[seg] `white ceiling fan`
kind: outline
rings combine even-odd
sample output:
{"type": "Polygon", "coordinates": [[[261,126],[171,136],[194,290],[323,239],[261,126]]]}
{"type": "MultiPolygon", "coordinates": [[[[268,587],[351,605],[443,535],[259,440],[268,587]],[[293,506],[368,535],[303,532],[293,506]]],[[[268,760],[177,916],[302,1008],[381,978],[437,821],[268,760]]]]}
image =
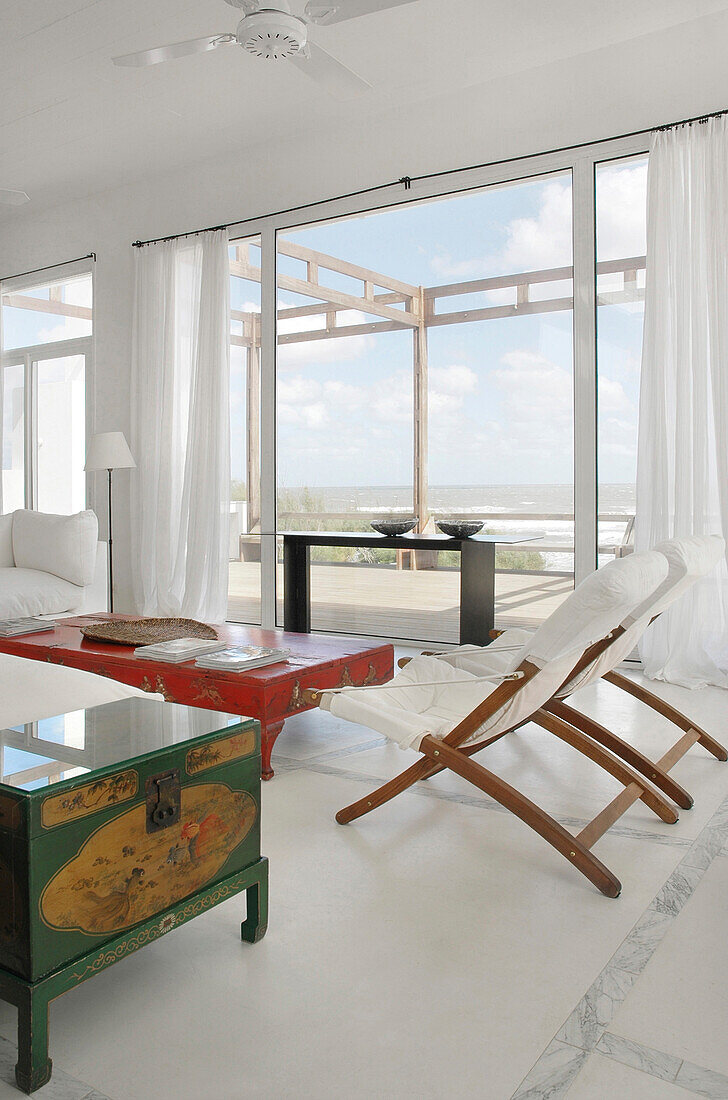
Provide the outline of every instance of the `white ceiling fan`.
{"type": "Polygon", "coordinates": [[[336,95],[345,96],[360,94],[370,88],[369,84],[308,38],[308,25],[330,25],[416,1],[413,0],[308,0],[301,16],[292,15],[288,0],[276,0],[276,6],[267,6],[264,0],[225,0],[244,14],[235,31],[158,47],[113,58],[115,65],[139,67],[152,65],[192,54],[210,51],[226,45],[239,45],[255,56],[276,61],[288,61],[336,95]]]}
{"type": "Polygon", "coordinates": [[[26,192],[19,190],[9,190],[0,188],[0,204],[9,205],[21,205],[31,200],[26,192]]]}

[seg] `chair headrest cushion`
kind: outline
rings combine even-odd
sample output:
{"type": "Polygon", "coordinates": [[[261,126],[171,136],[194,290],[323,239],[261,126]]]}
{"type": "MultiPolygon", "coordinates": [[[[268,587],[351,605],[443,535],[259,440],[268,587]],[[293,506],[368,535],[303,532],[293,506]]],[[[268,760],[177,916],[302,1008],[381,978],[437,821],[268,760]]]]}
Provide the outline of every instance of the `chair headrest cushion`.
{"type": "Polygon", "coordinates": [[[526,653],[520,656],[541,665],[556,659],[567,652],[582,652],[622,623],[626,616],[651,596],[668,575],[668,563],[666,557],[656,551],[646,551],[616,559],[588,576],[536,631],[526,653]]]}
{"type": "Polygon", "coordinates": [[[665,541],[654,547],[655,551],[664,555],[668,563],[668,573],[666,578],[654,593],[634,610],[626,619],[624,625],[629,626],[644,617],[651,618],[664,610],[682,595],[696,581],[710,572],[725,553],[725,542],[722,537],[713,535],[703,536],[692,535],[673,538],[665,541]]]}

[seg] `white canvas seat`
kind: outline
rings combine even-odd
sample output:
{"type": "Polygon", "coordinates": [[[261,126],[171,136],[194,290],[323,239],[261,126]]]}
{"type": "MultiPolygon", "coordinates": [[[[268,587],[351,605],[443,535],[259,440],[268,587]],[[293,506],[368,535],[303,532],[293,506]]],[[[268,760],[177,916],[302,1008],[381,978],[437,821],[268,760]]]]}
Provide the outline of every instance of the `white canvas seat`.
{"type": "Polygon", "coordinates": [[[677,813],[645,779],[585,735],[554,716],[548,716],[550,731],[595,761],[621,782],[625,790],[576,838],[532,802],[469,757],[538,714],[560,689],[609,645],[613,631],[657,590],[667,577],[668,565],[664,555],[651,551],[616,560],[584,581],[532,636],[522,650],[512,655],[506,672],[496,674],[457,666],[437,655],[416,657],[386,686],[309,693],[310,699],[332,714],[376,729],[404,748],[418,748],[424,758],[376,792],[336,814],[339,823],[347,823],[395,796],[413,783],[444,768],[451,769],[491,795],[536,830],[608,896],[616,896],[621,888],[619,881],[589,850],[599,837],[636,799],[640,798],[665,822],[677,821],[677,813]]]}
{"type": "MultiPolygon", "coordinates": [[[[668,571],[662,583],[643,603],[628,614],[614,633],[611,643],[596,656],[593,661],[559,689],[545,709],[570,722],[639,770],[683,808],[690,808],[693,804],[692,796],[667,773],[694,743],[698,742],[721,761],[728,759],[725,748],[685,716],[648,690],[613,671],[632,651],[652,621],[687,592],[691,585],[709,573],[725,553],[725,541],[719,536],[685,536],[667,540],[654,548],[667,559],[668,571]],[[662,714],[683,730],[685,736],[658,761],[652,761],[605,728],[563,702],[571,694],[602,677],[619,688],[633,695],[662,714]]],[[[440,657],[452,667],[482,675],[506,671],[518,652],[527,647],[535,633],[512,628],[501,634],[487,647],[461,647],[440,657]]]]}

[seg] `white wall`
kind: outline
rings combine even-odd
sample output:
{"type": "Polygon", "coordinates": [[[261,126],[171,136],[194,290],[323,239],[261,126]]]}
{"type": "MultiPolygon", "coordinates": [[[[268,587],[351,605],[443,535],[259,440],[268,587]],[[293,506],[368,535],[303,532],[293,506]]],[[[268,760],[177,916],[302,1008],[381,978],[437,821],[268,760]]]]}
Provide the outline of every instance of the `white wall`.
{"type": "MultiPolygon", "coordinates": [[[[606,138],[728,106],[725,56],[728,43],[728,13],[722,13],[656,34],[516,75],[400,110],[394,101],[387,115],[325,134],[315,130],[297,139],[251,148],[226,159],[199,163],[183,173],[160,177],[37,213],[30,204],[0,224],[0,277],[93,252],[97,252],[95,329],[96,337],[95,430],[129,430],[129,375],[132,296],[132,241],[253,216],[399,178],[606,138]]],[[[127,529],[129,472],[116,474],[115,567],[119,610],[132,606],[127,529]]],[[[104,523],[103,486],[98,485],[102,528],[104,523]]]]}

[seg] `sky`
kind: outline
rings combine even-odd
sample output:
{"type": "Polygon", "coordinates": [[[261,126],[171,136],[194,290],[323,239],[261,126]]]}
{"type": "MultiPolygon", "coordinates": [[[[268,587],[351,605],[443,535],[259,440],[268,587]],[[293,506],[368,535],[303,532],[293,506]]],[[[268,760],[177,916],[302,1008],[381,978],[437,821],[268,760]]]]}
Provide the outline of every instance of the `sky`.
{"type": "MultiPolygon", "coordinates": [[[[429,332],[429,480],[432,485],[567,484],[573,481],[572,314],[566,311],[431,328],[429,332]]],[[[406,485],[412,480],[412,336],[406,331],[280,346],[278,362],[278,484],[294,487],[406,485]]],[[[568,173],[287,232],[285,238],[416,285],[428,286],[572,264],[571,186],[568,173]]],[[[631,482],[634,477],[639,369],[642,329],[642,305],[607,305],[599,309],[600,475],[603,482],[631,482]]],[[[599,168],[597,191],[598,259],[644,254],[646,162],[642,159],[599,168]]],[[[439,309],[458,309],[515,301],[514,289],[442,300],[439,309]]],[[[331,287],[358,294],[362,284],[322,269],[319,278],[331,287]]],[[[238,308],[258,308],[252,285],[235,279],[238,308]]],[[[233,420],[233,440],[244,438],[242,375],[233,420]]],[[[279,271],[303,278],[302,262],[279,255],[279,271]]],[[[279,306],[311,304],[311,300],[281,289],[279,306]]],[[[570,296],[570,282],[543,287],[543,296],[570,296]]],[[[321,327],[321,318],[298,320],[298,329],[321,327]]],[[[233,465],[243,476],[243,450],[238,446],[233,465]]],[[[378,319],[353,315],[339,320],[353,323],[378,319]]],[[[600,280],[600,290],[614,285],[607,275],[600,280]]]]}

